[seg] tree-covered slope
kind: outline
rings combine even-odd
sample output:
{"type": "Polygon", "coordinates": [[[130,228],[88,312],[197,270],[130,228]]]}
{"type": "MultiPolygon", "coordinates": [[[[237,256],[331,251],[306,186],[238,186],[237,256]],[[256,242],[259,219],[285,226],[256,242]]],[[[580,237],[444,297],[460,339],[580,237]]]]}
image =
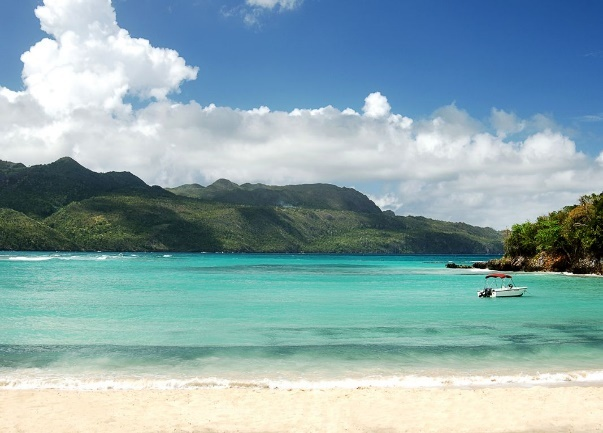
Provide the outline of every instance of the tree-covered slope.
{"type": "MultiPolygon", "coordinates": [[[[8,163],[3,161],[0,165],[0,207],[9,208],[16,210],[33,217],[47,217],[62,207],[72,202],[111,192],[125,192],[136,191],[140,193],[151,193],[158,190],[147,185],[142,180],[128,172],[97,173],[85,168],[72,159],[66,157],[46,165],[38,165],[27,168],[21,164],[8,163]]],[[[162,190],[162,194],[168,194],[162,190]]]]}
{"type": "Polygon", "coordinates": [[[221,251],[220,244],[211,231],[197,215],[208,210],[211,206],[205,205],[202,210],[193,203],[182,204],[177,198],[165,197],[152,197],[136,195],[112,195],[95,197],[67,205],[45,220],[47,225],[72,240],[83,250],[140,251],[221,251]]]}
{"type": "Polygon", "coordinates": [[[537,218],[536,222],[528,222],[514,225],[505,240],[505,254],[502,259],[491,263],[492,267],[509,270],[525,270],[570,271],[576,273],[603,273],[603,194],[593,194],[579,198],[578,205],[568,206],[562,209],[537,218]]]}
{"type": "Polygon", "coordinates": [[[502,245],[499,232],[486,230],[483,236],[467,236],[454,225],[440,222],[440,230],[406,230],[406,217],[365,214],[348,211],[318,209],[231,205],[186,198],[154,198],[120,195],[92,198],[66,206],[45,220],[47,225],[77,243],[83,250],[156,251],[259,252],[360,253],[495,253],[501,251],[502,245]]]}
{"type": "Polygon", "coordinates": [[[260,185],[237,185],[224,179],[208,187],[186,186],[175,189],[180,195],[173,194],[158,187],[150,187],[130,173],[95,173],[68,159],[62,159],[52,164],[28,168],[19,164],[1,162],[0,208],[3,216],[0,220],[0,249],[27,250],[61,250],[261,252],[360,253],[502,253],[502,236],[494,229],[474,227],[459,223],[449,223],[418,217],[395,216],[392,212],[381,212],[375,204],[362,194],[352,189],[320,184],[279,187],[260,185]],[[209,190],[211,195],[193,194],[197,190],[209,190]]]}
{"type": "Polygon", "coordinates": [[[37,221],[17,211],[10,209],[0,209],[0,249],[5,250],[38,250],[42,251],[57,250],[76,250],[80,249],[79,245],[71,240],[69,237],[55,230],[42,222],[37,221]]]}
{"type": "Polygon", "coordinates": [[[317,209],[345,210],[364,213],[380,214],[381,210],[365,195],[351,188],[347,188],[326,184],[291,185],[285,186],[270,186],[262,184],[247,184],[239,185],[224,179],[220,179],[207,187],[203,187],[197,184],[186,185],[168,190],[173,193],[194,198],[233,204],[244,205],[280,207],[299,207],[317,209]]]}

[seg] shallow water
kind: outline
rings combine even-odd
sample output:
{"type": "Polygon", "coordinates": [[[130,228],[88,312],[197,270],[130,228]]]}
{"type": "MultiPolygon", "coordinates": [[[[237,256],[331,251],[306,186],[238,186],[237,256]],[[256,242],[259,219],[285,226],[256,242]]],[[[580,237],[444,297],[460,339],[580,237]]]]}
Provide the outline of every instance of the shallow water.
{"type": "Polygon", "coordinates": [[[486,299],[476,297],[487,271],[445,268],[446,262],[467,263],[489,257],[457,256],[368,256],[203,254],[0,253],[0,388],[174,388],[238,386],[282,387],[435,386],[515,385],[603,382],[603,279],[540,273],[514,273],[515,284],[530,287],[522,298],[486,299]]]}

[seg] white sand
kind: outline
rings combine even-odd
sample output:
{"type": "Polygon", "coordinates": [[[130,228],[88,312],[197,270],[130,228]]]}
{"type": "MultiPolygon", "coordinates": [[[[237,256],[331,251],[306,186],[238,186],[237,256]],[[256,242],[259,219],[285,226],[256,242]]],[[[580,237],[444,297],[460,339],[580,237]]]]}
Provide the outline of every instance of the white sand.
{"type": "Polygon", "coordinates": [[[0,390],[0,433],[113,433],[117,432],[142,433],[293,432],[358,432],[369,433],[420,432],[573,432],[578,433],[603,432],[603,387],[567,387],[551,388],[423,389],[396,389],[378,388],[347,390],[216,389],[168,391],[156,390],[131,391],[60,391],[52,390],[20,391],[0,390]]]}

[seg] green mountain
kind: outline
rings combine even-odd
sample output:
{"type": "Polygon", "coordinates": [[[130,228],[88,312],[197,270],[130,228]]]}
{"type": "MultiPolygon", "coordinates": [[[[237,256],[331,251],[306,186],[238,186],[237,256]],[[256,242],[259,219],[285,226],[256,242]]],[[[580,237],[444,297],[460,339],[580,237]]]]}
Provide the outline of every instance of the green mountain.
{"type": "Polygon", "coordinates": [[[130,173],[94,173],[69,158],[63,158],[51,164],[31,167],[0,161],[0,249],[26,250],[184,251],[348,253],[502,253],[502,234],[492,229],[475,227],[460,223],[450,223],[419,217],[401,217],[389,212],[383,212],[366,196],[353,189],[324,184],[287,186],[239,185],[222,179],[209,186],[185,185],[168,191],[156,186],[152,187],[130,173]]]}
{"type": "MultiPolygon", "coordinates": [[[[23,165],[0,161],[0,203],[2,207],[13,209],[33,217],[47,217],[69,203],[108,193],[132,193],[153,195],[158,190],[148,186],[142,180],[128,172],[97,173],[85,168],[72,159],[65,157],[47,165],[38,165],[28,168],[23,165]]],[[[161,189],[159,193],[166,193],[161,189]]]]}
{"type": "Polygon", "coordinates": [[[206,188],[198,184],[186,185],[168,190],[176,194],[204,200],[243,205],[279,207],[298,207],[316,209],[346,210],[363,213],[380,214],[381,210],[366,196],[351,188],[343,188],[327,184],[296,185],[284,186],[271,186],[260,184],[248,184],[238,185],[225,179],[221,179],[206,188]]]}

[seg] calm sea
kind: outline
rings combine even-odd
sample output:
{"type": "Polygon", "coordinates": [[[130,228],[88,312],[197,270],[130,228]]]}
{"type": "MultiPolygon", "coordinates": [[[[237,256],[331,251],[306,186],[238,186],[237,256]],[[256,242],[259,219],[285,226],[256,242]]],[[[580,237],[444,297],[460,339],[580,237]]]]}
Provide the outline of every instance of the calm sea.
{"type": "Polygon", "coordinates": [[[603,278],[540,273],[514,273],[515,284],[530,287],[523,298],[489,299],[476,297],[487,271],[445,268],[446,262],[467,263],[489,257],[465,256],[371,256],[315,255],[45,253],[0,253],[0,388],[123,389],[156,388],[242,387],[317,388],[376,386],[411,387],[533,385],[603,382],[603,278]]]}

